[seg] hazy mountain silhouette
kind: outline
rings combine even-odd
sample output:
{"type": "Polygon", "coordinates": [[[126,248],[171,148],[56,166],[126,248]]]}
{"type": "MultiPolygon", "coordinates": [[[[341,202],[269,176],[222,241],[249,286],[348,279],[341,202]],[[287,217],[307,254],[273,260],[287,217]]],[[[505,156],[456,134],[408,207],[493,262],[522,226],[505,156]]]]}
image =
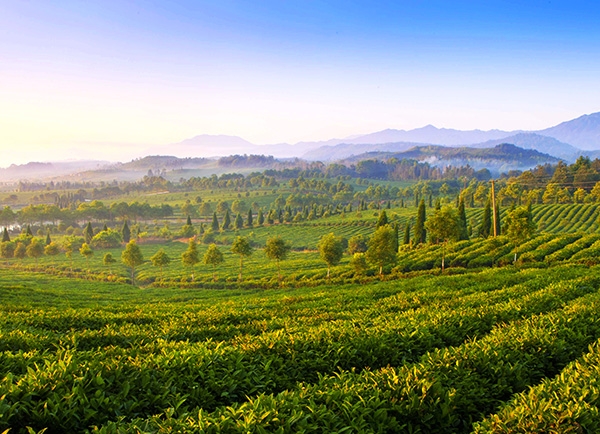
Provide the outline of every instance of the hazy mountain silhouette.
{"type": "Polygon", "coordinates": [[[537,133],[543,135],[555,138],[561,141],[585,150],[600,150],[600,111],[574,119],[544,130],[537,131],[537,133]]]}

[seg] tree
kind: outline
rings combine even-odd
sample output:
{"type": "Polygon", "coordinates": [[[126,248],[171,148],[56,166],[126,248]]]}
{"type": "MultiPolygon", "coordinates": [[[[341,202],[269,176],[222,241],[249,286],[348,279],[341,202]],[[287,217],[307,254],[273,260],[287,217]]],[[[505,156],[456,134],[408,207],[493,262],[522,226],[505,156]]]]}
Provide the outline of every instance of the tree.
{"type": "Polygon", "coordinates": [[[378,220],[376,224],[376,229],[383,226],[387,225],[389,223],[387,215],[385,210],[383,210],[379,215],[378,220]]]}
{"type": "Polygon", "coordinates": [[[376,265],[379,269],[379,275],[383,276],[383,267],[389,265],[394,265],[397,260],[397,240],[395,240],[396,234],[395,229],[388,224],[377,229],[371,238],[368,243],[368,248],[366,252],[366,258],[369,263],[376,265]]]}
{"type": "Polygon", "coordinates": [[[259,209],[257,218],[257,222],[258,226],[262,226],[264,223],[264,215],[262,209],[259,209]]]}
{"type": "Polygon", "coordinates": [[[112,253],[108,252],[104,255],[103,260],[103,264],[109,268],[109,274],[112,274],[112,263],[113,265],[116,261],[113,256],[112,253]]]}
{"type": "Polygon", "coordinates": [[[151,261],[153,266],[161,268],[160,269],[160,277],[162,280],[163,276],[163,267],[167,266],[170,264],[171,260],[170,258],[165,251],[161,247],[154,255],[150,257],[150,261],[151,261]]]}
{"type": "Polygon", "coordinates": [[[410,243],[410,223],[408,220],[405,227],[403,242],[404,245],[409,245],[410,243]]]}
{"type": "Polygon", "coordinates": [[[497,202],[496,205],[494,212],[495,212],[496,231],[496,235],[501,235],[501,229],[500,210],[500,206],[497,202]]]}
{"type": "Polygon", "coordinates": [[[485,205],[482,219],[479,230],[479,236],[483,238],[487,238],[491,235],[492,231],[492,215],[491,204],[489,200],[488,200],[485,205]]]}
{"type": "Polygon", "coordinates": [[[89,260],[94,253],[91,247],[87,243],[83,243],[80,249],[79,250],[80,254],[85,257],[88,268],[88,272],[89,270],[89,260]]]}
{"type": "Polygon", "coordinates": [[[533,236],[537,228],[536,224],[533,220],[530,208],[521,206],[509,211],[505,218],[506,235],[511,239],[515,246],[514,263],[516,263],[517,259],[519,245],[532,236],[533,236]]]}
{"type": "Polygon", "coordinates": [[[197,244],[195,238],[191,238],[188,243],[188,247],[186,251],[182,253],[182,263],[186,266],[190,267],[191,273],[191,278],[194,282],[194,266],[200,261],[199,256],[197,249],[197,244]]]}
{"type": "Polygon", "coordinates": [[[338,264],[343,256],[344,248],[342,238],[334,235],[332,232],[321,237],[318,246],[320,257],[327,263],[327,279],[330,279],[330,268],[338,264]]]}
{"type": "Polygon", "coordinates": [[[208,246],[207,250],[204,255],[203,260],[204,264],[208,265],[212,265],[213,269],[213,281],[216,281],[216,265],[218,265],[224,261],[223,255],[217,246],[213,243],[208,246]]]}
{"type": "Polygon", "coordinates": [[[242,229],[243,227],[243,219],[240,213],[238,213],[234,221],[234,227],[237,229],[242,229]]]}
{"type": "Polygon", "coordinates": [[[11,241],[10,238],[8,231],[6,227],[4,227],[3,233],[2,242],[9,242],[11,241]]]}
{"type": "Polygon", "coordinates": [[[59,254],[60,253],[60,249],[58,245],[54,242],[51,242],[44,247],[44,254],[48,256],[55,256],[59,254]]]}
{"type": "Polygon", "coordinates": [[[141,250],[137,244],[135,240],[130,240],[127,244],[124,251],[122,252],[121,257],[122,262],[131,269],[131,277],[132,285],[135,285],[135,268],[140,265],[144,263],[144,259],[141,250]]]}
{"type": "Polygon", "coordinates": [[[35,259],[37,266],[38,260],[38,258],[42,256],[44,252],[44,246],[42,242],[35,238],[31,239],[31,243],[27,246],[26,251],[27,256],[35,259]]]}
{"type": "Polygon", "coordinates": [[[128,243],[130,242],[131,232],[127,222],[125,220],[121,231],[123,241],[126,243],[128,243]]]}
{"type": "Polygon", "coordinates": [[[50,230],[48,229],[46,234],[46,238],[45,245],[47,246],[51,244],[52,242],[50,234],[50,230]]]}
{"type": "Polygon", "coordinates": [[[222,230],[227,230],[230,228],[231,222],[230,213],[228,209],[225,212],[225,214],[222,225],[222,230]]]}
{"type": "Polygon", "coordinates": [[[459,202],[458,209],[458,219],[459,233],[458,240],[468,240],[469,238],[468,228],[465,207],[464,199],[465,198],[461,197],[459,202]]]}
{"type": "Polygon", "coordinates": [[[278,272],[278,278],[281,286],[282,279],[280,265],[280,261],[281,261],[286,259],[292,247],[284,241],[281,237],[277,236],[268,238],[265,247],[264,251],[266,256],[271,260],[275,260],[277,264],[278,272]]]}
{"type": "Polygon", "coordinates": [[[442,262],[441,264],[442,272],[444,271],[445,251],[445,246],[448,241],[456,241],[460,235],[459,219],[458,212],[453,208],[447,205],[435,211],[431,217],[426,221],[426,227],[430,235],[430,239],[434,240],[438,240],[442,242],[442,262]]]}
{"type": "Polygon", "coordinates": [[[247,227],[252,227],[253,225],[253,217],[252,210],[250,207],[248,210],[247,220],[247,224],[246,222],[247,227]]]}
{"type": "Polygon", "coordinates": [[[233,241],[231,249],[232,253],[239,255],[240,259],[240,263],[239,280],[241,283],[242,279],[243,261],[244,257],[248,257],[252,255],[253,249],[250,243],[246,237],[239,236],[233,241]]]}
{"type": "Polygon", "coordinates": [[[90,245],[94,248],[114,248],[120,246],[123,240],[121,235],[118,231],[109,229],[98,232],[92,239],[90,245]]]}
{"type": "Polygon", "coordinates": [[[21,242],[17,242],[14,252],[14,257],[21,260],[24,259],[27,254],[27,248],[25,244],[21,242]]]}
{"type": "Polygon", "coordinates": [[[9,241],[4,241],[0,243],[0,256],[5,259],[6,259],[6,264],[9,265],[9,259],[13,258],[15,254],[15,245],[13,242],[9,241]]]}
{"type": "Polygon", "coordinates": [[[216,233],[217,232],[219,231],[219,224],[216,211],[215,213],[214,211],[211,227],[212,231],[216,233]]]}
{"type": "Polygon", "coordinates": [[[85,243],[90,244],[94,236],[93,229],[90,221],[88,224],[87,224],[83,234],[84,236],[85,243]]]}
{"type": "Polygon", "coordinates": [[[356,253],[362,253],[366,252],[368,240],[363,234],[358,234],[351,237],[348,241],[348,248],[349,254],[353,255],[356,253]]]}
{"type": "Polygon", "coordinates": [[[415,225],[414,232],[414,238],[415,244],[425,243],[427,234],[426,233],[425,225],[426,221],[426,215],[425,202],[422,198],[419,203],[415,225]]]}

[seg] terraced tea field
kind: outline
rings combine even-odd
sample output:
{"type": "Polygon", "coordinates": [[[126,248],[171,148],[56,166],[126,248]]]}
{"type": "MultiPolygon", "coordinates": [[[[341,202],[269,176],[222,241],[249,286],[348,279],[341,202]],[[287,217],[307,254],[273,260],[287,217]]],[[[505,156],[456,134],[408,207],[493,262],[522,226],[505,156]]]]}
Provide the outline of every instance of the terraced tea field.
{"type": "MultiPolygon", "coordinates": [[[[600,267],[566,262],[549,263],[545,269],[494,268],[457,275],[426,275],[389,281],[290,289],[212,290],[193,288],[136,288],[126,284],[68,279],[51,275],[0,269],[2,315],[0,319],[0,428],[18,432],[37,431],[56,432],[337,432],[491,432],[498,423],[516,427],[527,426],[519,416],[525,403],[534,409],[533,396],[563,391],[568,401],[570,383],[589,388],[587,401],[578,401],[573,421],[594,428],[597,390],[594,370],[589,369],[600,334],[600,267]]],[[[557,419],[561,403],[538,409],[537,427],[557,419]]]]}

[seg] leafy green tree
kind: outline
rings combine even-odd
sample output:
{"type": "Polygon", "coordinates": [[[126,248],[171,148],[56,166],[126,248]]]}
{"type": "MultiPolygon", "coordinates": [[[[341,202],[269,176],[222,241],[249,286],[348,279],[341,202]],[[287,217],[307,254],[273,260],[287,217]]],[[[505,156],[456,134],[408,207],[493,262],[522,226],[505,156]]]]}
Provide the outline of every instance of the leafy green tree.
{"type": "Polygon", "coordinates": [[[447,205],[435,210],[432,216],[426,221],[426,228],[430,235],[430,239],[440,241],[442,242],[442,260],[441,267],[443,272],[445,268],[445,249],[447,241],[456,241],[460,235],[459,220],[458,212],[453,208],[447,205]]]}
{"type": "Polygon", "coordinates": [[[126,243],[129,243],[131,239],[131,232],[128,224],[126,220],[125,219],[121,232],[123,241],[126,243]]]}
{"type": "Polygon", "coordinates": [[[17,242],[14,252],[14,257],[20,260],[24,259],[26,257],[27,253],[27,248],[25,244],[21,242],[17,242]]]}
{"type": "Polygon", "coordinates": [[[154,255],[150,257],[150,261],[151,261],[153,266],[160,268],[160,278],[163,279],[163,268],[171,263],[171,259],[165,251],[161,247],[154,255]]]}
{"type": "Polygon", "coordinates": [[[231,249],[232,253],[239,255],[240,259],[239,281],[241,282],[242,280],[243,263],[243,259],[252,255],[253,249],[250,243],[246,237],[239,236],[233,241],[231,249]]]}
{"type": "Polygon", "coordinates": [[[268,238],[265,247],[264,251],[266,256],[271,260],[275,260],[277,264],[278,270],[278,278],[281,285],[282,280],[280,262],[281,261],[286,259],[292,247],[284,241],[281,237],[277,236],[268,238]]]}
{"type": "Polygon", "coordinates": [[[414,232],[414,238],[415,244],[425,243],[427,234],[425,226],[426,220],[426,213],[425,202],[422,198],[419,203],[415,225],[414,232]]]}
{"type": "Polygon", "coordinates": [[[492,215],[491,204],[489,200],[488,200],[485,205],[483,213],[482,219],[479,230],[479,236],[483,238],[487,238],[491,235],[492,231],[492,215]]]}
{"type": "Polygon", "coordinates": [[[44,254],[48,256],[55,256],[59,254],[60,253],[60,249],[58,245],[54,242],[51,242],[44,247],[44,254]]]}
{"type": "Polygon", "coordinates": [[[9,259],[13,258],[15,254],[15,245],[13,242],[9,241],[4,241],[0,243],[0,256],[5,259],[6,259],[6,264],[9,265],[9,259]]]}
{"type": "Polygon", "coordinates": [[[376,265],[379,269],[379,275],[383,276],[383,266],[394,265],[397,261],[397,246],[396,233],[393,227],[386,225],[377,229],[369,241],[366,253],[366,258],[369,263],[376,265]]]}
{"type": "Polygon", "coordinates": [[[39,257],[43,255],[44,251],[44,247],[43,243],[36,238],[31,239],[31,243],[27,246],[26,251],[28,257],[36,259],[35,260],[37,265],[39,257]]]}
{"type": "Polygon", "coordinates": [[[366,254],[363,252],[354,253],[351,259],[350,264],[354,270],[356,274],[361,275],[365,273],[368,268],[368,266],[366,258],[366,254]]]}
{"type": "Polygon", "coordinates": [[[327,279],[330,279],[330,268],[340,263],[344,250],[342,238],[331,233],[321,236],[318,246],[320,257],[327,263],[327,279]]]}
{"type": "Polygon", "coordinates": [[[196,238],[191,238],[188,243],[188,247],[186,251],[182,253],[182,262],[184,266],[190,267],[191,273],[191,278],[194,282],[194,266],[200,261],[198,252],[197,247],[196,238]]]}
{"type": "Polygon", "coordinates": [[[92,257],[94,253],[91,247],[87,243],[83,243],[80,249],[79,250],[80,254],[85,257],[87,265],[89,272],[89,259],[92,257]]]}
{"type": "Polygon", "coordinates": [[[9,242],[11,241],[10,238],[8,231],[6,227],[4,227],[3,232],[2,242],[9,242]]]}
{"type": "Polygon", "coordinates": [[[26,230],[25,232],[27,236],[32,237],[33,237],[33,233],[30,225],[27,225],[26,230]]]}
{"type": "Polygon", "coordinates": [[[383,210],[379,215],[378,220],[376,224],[376,229],[386,225],[389,224],[389,221],[385,210],[383,210]]]}
{"type": "Polygon", "coordinates": [[[88,222],[84,231],[84,239],[86,244],[91,244],[91,242],[94,236],[93,229],[91,223],[92,222],[88,222]]]}
{"type": "Polygon", "coordinates": [[[208,216],[213,212],[211,204],[208,202],[204,202],[200,205],[199,214],[202,216],[208,216]]]}
{"type": "Polygon", "coordinates": [[[505,220],[506,235],[509,237],[514,244],[515,248],[514,255],[514,263],[516,263],[518,254],[518,248],[522,243],[535,234],[537,227],[536,223],[532,220],[531,208],[520,206],[522,207],[517,207],[507,213],[505,220]]]}
{"type": "Polygon", "coordinates": [[[51,244],[52,242],[50,234],[50,230],[48,228],[46,235],[46,239],[45,244],[46,246],[51,244]]]}
{"type": "Polygon", "coordinates": [[[204,255],[203,260],[204,264],[212,266],[213,270],[213,281],[216,281],[216,266],[220,264],[224,261],[223,255],[217,246],[213,243],[208,246],[207,250],[204,255]]]}
{"type": "Polygon", "coordinates": [[[217,232],[219,231],[219,224],[216,211],[215,213],[214,211],[211,227],[212,231],[216,233],[217,232]]]}
{"type": "Polygon", "coordinates": [[[182,226],[181,233],[180,231],[180,236],[183,238],[190,238],[194,237],[197,233],[196,229],[191,225],[185,224],[187,225],[182,226]]]}
{"type": "Polygon", "coordinates": [[[353,255],[356,253],[362,253],[366,252],[368,240],[363,234],[358,234],[351,237],[348,241],[348,250],[351,255],[353,255]]]}
{"type": "Polygon", "coordinates": [[[99,232],[92,238],[91,243],[92,248],[115,248],[121,245],[123,241],[122,237],[120,232],[111,229],[107,229],[99,232]]]}
{"type": "Polygon", "coordinates": [[[112,253],[108,252],[104,255],[103,260],[103,264],[109,268],[109,274],[112,274],[112,266],[116,261],[113,256],[112,253]]]}
{"type": "Polygon", "coordinates": [[[137,244],[135,240],[130,240],[127,244],[124,251],[122,252],[121,257],[122,262],[131,269],[131,277],[132,285],[135,285],[135,268],[140,265],[144,263],[144,259],[141,250],[137,244]]]}

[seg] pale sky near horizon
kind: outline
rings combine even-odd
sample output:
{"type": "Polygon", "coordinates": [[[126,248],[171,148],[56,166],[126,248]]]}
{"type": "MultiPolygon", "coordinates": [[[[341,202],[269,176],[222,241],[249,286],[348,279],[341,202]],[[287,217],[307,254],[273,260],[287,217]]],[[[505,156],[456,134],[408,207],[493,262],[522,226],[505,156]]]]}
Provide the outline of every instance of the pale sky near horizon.
{"type": "Polygon", "coordinates": [[[199,134],[233,134],[257,144],[319,140],[373,132],[387,128],[410,129],[428,125],[460,129],[541,129],[600,110],[600,3],[592,1],[468,1],[418,0],[389,2],[345,1],[162,1],[79,1],[0,0],[0,167],[28,161],[73,158],[97,158],[123,161],[140,155],[151,146],[174,143],[199,134]]]}

